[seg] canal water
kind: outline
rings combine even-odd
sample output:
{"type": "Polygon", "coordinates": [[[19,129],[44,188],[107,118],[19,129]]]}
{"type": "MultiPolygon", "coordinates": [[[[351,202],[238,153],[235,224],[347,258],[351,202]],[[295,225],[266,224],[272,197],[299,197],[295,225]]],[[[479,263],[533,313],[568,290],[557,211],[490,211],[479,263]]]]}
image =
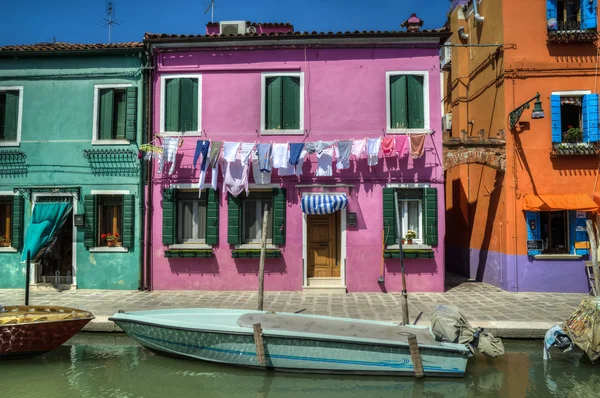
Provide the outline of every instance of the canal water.
{"type": "Polygon", "coordinates": [[[41,397],[47,398],[94,397],[229,397],[275,398],[300,397],[341,398],[416,397],[451,398],[470,397],[600,397],[600,364],[593,365],[579,353],[564,354],[555,350],[552,361],[543,364],[541,341],[505,341],[506,354],[495,361],[481,355],[471,358],[465,379],[428,378],[419,380],[408,378],[370,377],[272,373],[170,358],[155,355],[125,336],[80,334],[55,351],[34,359],[5,361],[0,362],[0,398],[41,397]]]}

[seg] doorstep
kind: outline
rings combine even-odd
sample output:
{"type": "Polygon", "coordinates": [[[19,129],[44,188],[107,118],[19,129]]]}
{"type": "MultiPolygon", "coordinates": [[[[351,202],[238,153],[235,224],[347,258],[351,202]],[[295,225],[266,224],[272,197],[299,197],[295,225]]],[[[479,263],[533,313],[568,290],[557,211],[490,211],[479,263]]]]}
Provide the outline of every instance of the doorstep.
{"type": "Polygon", "coordinates": [[[307,286],[302,287],[304,292],[318,293],[329,294],[346,294],[346,287],[343,283],[341,277],[322,277],[320,278],[307,278],[307,286]]]}

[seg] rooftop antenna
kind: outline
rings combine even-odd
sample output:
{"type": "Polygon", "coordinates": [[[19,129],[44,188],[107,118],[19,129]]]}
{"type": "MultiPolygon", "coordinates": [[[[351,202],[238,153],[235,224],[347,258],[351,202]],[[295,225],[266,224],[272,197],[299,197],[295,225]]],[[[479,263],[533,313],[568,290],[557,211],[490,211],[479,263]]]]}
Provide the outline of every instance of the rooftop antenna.
{"type": "Polygon", "coordinates": [[[204,13],[205,15],[207,14],[210,9],[211,11],[211,23],[215,22],[214,21],[214,13],[215,1],[213,0],[211,0],[210,3],[206,9],[204,13]]]}
{"type": "Polygon", "coordinates": [[[102,26],[107,27],[108,25],[108,44],[112,43],[111,42],[111,34],[112,26],[115,25],[120,25],[119,23],[120,21],[115,18],[115,1],[113,0],[107,0],[106,3],[106,8],[107,18],[104,18],[105,24],[102,26]]]}

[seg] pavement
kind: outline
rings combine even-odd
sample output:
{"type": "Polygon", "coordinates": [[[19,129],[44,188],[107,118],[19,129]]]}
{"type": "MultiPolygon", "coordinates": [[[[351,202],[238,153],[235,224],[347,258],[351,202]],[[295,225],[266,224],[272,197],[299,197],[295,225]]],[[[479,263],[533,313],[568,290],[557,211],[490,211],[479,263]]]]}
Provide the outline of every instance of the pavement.
{"type": "MultiPolygon", "coordinates": [[[[417,325],[429,325],[429,319],[437,304],[457,305],[473,326],[483,327],[498,337],[509,338],[542,338],[549,327],[565,320],[588,295],[584,294],[550,293],[510,293],[484,283],[463,281],[458,278],[447,278],[447,291],[443,293],[409,293],[408,298],[410,320],[412,324],[421,312],[417,325]]],[[[83,331],[98,332],[118,332],[122,331],[107,318],[120,310],[130,311],[190,307],[213,308],[232,308],[253,310],[257,308],[258,292],[244,291],[154,291],[148,292],[108,290],[65,290],[60,292],[55,289],[33,287],[30,292],[30,305],[52,305],[72,307],[88,310],[96,317],[83,331]]],[[[296,312],[362,319],[402,322],[401,293],[363,293],[329,294],[278,291],[264,293],[264,309],[279,312],[296,312]]],[[[24,289],[0,289],[0,305],[15,305],[24,303],[24,289]]]]}

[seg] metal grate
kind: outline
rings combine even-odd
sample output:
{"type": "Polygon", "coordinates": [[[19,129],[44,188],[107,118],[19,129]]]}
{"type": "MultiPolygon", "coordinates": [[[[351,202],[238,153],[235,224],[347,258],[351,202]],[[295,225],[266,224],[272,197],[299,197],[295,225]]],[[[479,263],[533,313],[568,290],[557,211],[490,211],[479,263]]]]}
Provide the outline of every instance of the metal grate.
{"type": "Polygon", "coordinates": [[[112,176],[137,176],[141,167],[136,152],[132,150],[120,149],[100,149],[98,150],[84,150],[83,153],[84,158],[88,159],[92,173],[93,175],[112,176]]]}
{"type": "Polygon", "coordinates": [[[24,152],[16,150],[6,150],[4,151],[0,151],[0,177],[5,176],[9,177],[22,176],[26,176],[28,172],[28,167],[26,163],[26,155],[24,152]]]}

